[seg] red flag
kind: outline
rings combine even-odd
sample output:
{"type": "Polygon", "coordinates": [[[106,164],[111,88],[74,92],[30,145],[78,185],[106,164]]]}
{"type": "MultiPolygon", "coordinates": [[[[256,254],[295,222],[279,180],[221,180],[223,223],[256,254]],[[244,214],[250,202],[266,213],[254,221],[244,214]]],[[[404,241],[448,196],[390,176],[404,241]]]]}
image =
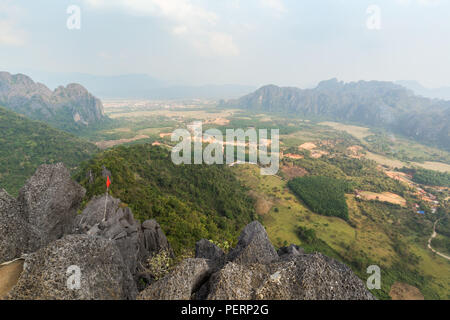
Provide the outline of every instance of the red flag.
{"type": "Polygon", "coordinates": [[[109,189],[111,182],[109,176],[107,176],[107,180],[106,184],[108,189],[109,189]]]}

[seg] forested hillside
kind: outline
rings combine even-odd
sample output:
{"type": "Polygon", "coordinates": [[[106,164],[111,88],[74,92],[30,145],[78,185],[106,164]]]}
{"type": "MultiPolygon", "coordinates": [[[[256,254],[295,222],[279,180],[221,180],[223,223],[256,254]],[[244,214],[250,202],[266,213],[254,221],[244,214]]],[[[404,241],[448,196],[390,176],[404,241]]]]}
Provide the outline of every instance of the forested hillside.
{"type": "Polygon", "coordinates": [[[444,172],[439,172],[432,170],[430,170],[419,168],[415,169],[404,169],[403,171],[410,172],[413,176],[413,181],[417,183],[426,185],[431,186],[437,186],[446,187],[450,188],[450,173],[444,172]]]}
{"type": "Polygon", "coordinates": [[[179,251],[183,248],[193,248],[195,242],[202,238],[223,241],[234,241],[240,229],[255,218],[253,200],[247,196],[247,191],[236,178],[229,167],[222,165],[183,165],[177,166],[172,163],[169,150],[144,144],[127,147],[123,146],[106,151],[96,156],[82,167],[76,178],[87,190],[87,200],[96,195],[105,193],[105,168],[110,172],[112,183],[110,191],[114,197],[119,198],[131,208],[137,219],[143,220],[156,218],[175,250],[179,251]]]}
{"type": "Polygon", "coordinates": [[[0,106],[0,187],[5,189],[12,194],[16,194],[25,181],[33,174],[38,166],[45,163],[52,163],[63,162],[68,168],[75,168],[81,162],[88,159],[92,154],[98,151],[97,147],[70,134],[54,129],[47,125],[38,121],[30,120],[23,116],[15,113],[0,106]]]}

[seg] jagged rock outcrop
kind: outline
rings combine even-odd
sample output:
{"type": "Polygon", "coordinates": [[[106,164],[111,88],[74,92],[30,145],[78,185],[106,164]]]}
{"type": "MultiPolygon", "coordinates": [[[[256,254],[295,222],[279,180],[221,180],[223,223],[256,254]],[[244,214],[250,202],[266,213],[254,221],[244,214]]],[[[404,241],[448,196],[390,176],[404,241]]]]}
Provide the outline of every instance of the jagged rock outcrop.
{"type": "Polygon", "coordinates": [[[175,269],[172,273],[151,285],[138,295],[138,300],[187,300],[191,299],[193,295],[209,277],[213,271],[213,268],[210,261],[206,259],[186,259],[179,265],[175,269]]]}
{"type": "Polygon", "coordinates": [[[173,252],[171,247],[166,237],[159,224],[153,219],[147,220],[142,223],[143,243],[143,248],[142,252],[147,257],[153,253],[157,253],[161,251],[168,251],[173,257],[173,252]]]}
{"type": "Polygon", "coordinates": [[[286,261],[272,263],[265,265],[261,264],[241,265],[233,263],[229,263],[221,270],[212,276],[209,282],[209,293],[206,299],[217,300],[336,300],[359,300],[374,299],[362,281],[346,266],[319,253],[299,255],[286,261]]]}
{"type": "Polygon", "coordinates": [[[140,279],[141,266],[149,256],[162,250],[173,253],[168,241],[157,222],[153,220],[145,221],[142,225],[134,218],[130,209],[122,204],[119,199],[108,196],[93,197],[81,214],[76,215],[86,190],[71,180],[68,170],[61,164],[41,166],[20,191],[17,200],[7,194],[5,190],[0,190],[0,264],[31,253],[26,259],[23,274],[10,298],[26,299],[113,299],[134,298],[137,293],[136,281],[140,279]],[[87,281],[93,285],[87,287],[85,292],[73,293],[62,288],[60,282],[54,283],[54,279],[61,279],[54,274],[66,265],[77,265],[87,270],[87,281]],[[96,244],[112,257],[109,261],[94,248],[96,244]],[[104,286],[99,281],[110,281],[114,287],[104,286]],[[93,280],[97,273],[107,272],[103,277],[93,280]],[[43,277],[35,277],[44,269],[48,270],[43,277]],[[85,260],[87,264],[82,266],[78,263],[85,260]],[[96,285],[100,286],[98,290],[91,286],[96,285]],[[92,254],[91,260],[86,258],[92,254]],[[68,249],[71,244],[74,248],[68,249]]]}
{"type": "Polygon", "coordinates": [[[22,214],[19,203],[4,190],[0,188],[0,264],[14,259],[20,257],[24,250],[28,247],[29,235],[29,226],[22,214]]]}
{"type": "Polygon", "coordinates": [[[216,245],[210,241],[205,239],[202,239],[196,243],[195,250],[195,258],[200,258],[207,259],[215,261],[220,261],[224,259],[225,258],[225,254],[223,250],[216,245]]]}
{"type": "Polygon", "coordinates": [[[227,256],[228,262],[224,265],[220,263],[222,256],[214,253],[212,245],[202,240],[197,246],[198,250],[197,256],[208,256],[210,260],[199,259],[187,260],[172,273],[153,284],[139,295],[139,299],[186,299],[190,297],[196,299],[225,300],[330,300],[344,300],[375,299],[366,288],[364,283],[354,274],[350,268],[335,260],[318,253],[305,255],[302,249],[294,245],[280,249],[278,255],[268,239],[265,229],[259,222],[252,222],[243,229],[237,245],[227,256]],[[181,286],[188,284],[187,290],[182,291],[181,286]]]}
{"type": "Polygon", "coordinates": [[[288,260],[304,254],[304,249],[296,245],[292,244],[289,246],[280,248],[277,252],[281,260],[288,260]]]}
{"type": "Polygon", "coordinates": [[[93,124],[106,118],[101,101],[93,96],[82,86],[78,84],[70,84],[65,87],[61,86],[52,91],[44,85],[40,83],[35,83],[32,79],[27,76],[22,74],[12,75],[6,72],[0,72],[0,104],[14,111],[25,115],[33,119],[43,121],[63,130],[75,129],[93,124]]]}
{"type": "Polygon", "coordinates": [[[91,200],[81,214],[77,216],[74,223],[73,232],[83,234],[100,237],[114,241],[121,253],[124,261],[133,275],[137,273],[141,263],[145,263],[145,259],[155,253],[165,250],[172,253],[172,250],[165,235],[162,231],[158,223],[154,220],[148,220],[141,224],[134,218],[130,208],[123,206],[120,200],[107,195],[95,197],[91,200]]]}
{"type": "Polygon", "coordinates": [[[136,286],[128,268],[125,264],[117,247],[113,241],[86,235],[69,235],[56,241],[32,254],[26,258],[23,271],[17,283],[5,299],[34,300],[51,300],[55,299],[70,300],[89,300],[93,299],[100,300],[134,299],[137,293],[136,286]],[[76,275],[67,271],[70,266],[79,266],[80,274],[80,287],[68,287],[68,282],[77,283],[69,277],[76,275]]]}
{"type": "Polygon", "coordinates": [[[131,211],[128,207],[121,207],[120,200],[114,198],[109,196],[103,196],[92,199],[82,213],[76,217],[74,232],[78,233],[82,233],[111,240],[116,244],[120,251],[123,259],[132,274],[136,272],[141,255],[140,251],[141,249],[142,235],[139,222],[135,220],[131,211]]]}
{"type": "Polygon", "coordinates": [[[36,172],[19,192],[18,201],[23,209],[23,215],[28,223],[38,230],[40,240],[36,243],[30,243],[29,249],[33,251],[57,239],[70,232],[73,221],[76,217],[77,211],[85,194],[85,189],[71,179],[70,173],[61,162],[54,165],[43,165],[38,168],[36,172]]]}
{"type": "Polygon", "coordinates": [[[259,222],[255,221],[246,226],[241,233],[236,247],[230,251],[226,260],[241,264],[263,263],[261,264],[269,263],[278,259],[277,252],[271,243],[263,226],[259,222]]]}
{"type": "Polygon", "coordinates": [[[85,192],[84,188],[71,180],[70,174],[63,164],[59,163],[54,165],[41,165],[20,191],[17,200],[13,198],[3,190],[0,193],[0,262],[8,261],[19,257],[23,254],[33,252],[40,248],[70,232],[73,221],[85,192]]]}

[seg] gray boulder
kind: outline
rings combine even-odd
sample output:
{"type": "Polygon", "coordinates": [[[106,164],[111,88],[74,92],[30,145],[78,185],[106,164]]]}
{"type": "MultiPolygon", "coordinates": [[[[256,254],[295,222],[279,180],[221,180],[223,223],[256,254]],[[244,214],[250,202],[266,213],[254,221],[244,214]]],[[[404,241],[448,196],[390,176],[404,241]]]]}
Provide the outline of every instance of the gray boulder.
{"type": "Polygon", "coordinates": [[[43,165],[38,168],[36,172],[27,182],[24,187],[20,190],[18,200],[21,205],[23,212],[23,216],[30,225],[37,229],[40,233],[40,239],[29,249],[31,250],[40,248],[70,232],[73,221],[76,217],[77,211],[85,194],[85,189],[71,179],[69,170],[61,163],[53,165],[43,165]]]}
{"type": "Polygon", "coordinates": [[[201,258],[208,259],[214,261],[221,261],[224,259],[225,255],[224,251],[216,245],[210,241],[205,239],[202,239],[196,243],[195,250],[195,258],[201,258]]]}
{"type": "Polygon", "coordinates": [[[255,299],[255,291],[270,275],[269,269],[266,265],[260,264],[250,264],[246,265],[228,262],[222,269],[212,275],[209,280],[199,291],[198,299],[217,300],[251,300],[255,299]]]}
{"type": "Polygon", "coordinates": [[[81,214],[76,217],[74,222],[73,233],[84,234],[100,237],[114,241],[119,249],[126,264],[133,275],[137,275],[141,271],[140,264],[145,264],[145,260],[153,254],[165,250],[174,255],[167,239],[158,223],[154,220],[147,220],[141,225],[138,221],[134,219],[131,209],[122,205],[120,200],[112,197],[104,195],[93,198],[88,204],[81,214]]]}
{"type": "Polygon", "coordinates": [[[304,249],[296,245],[292,244],[289,246],[280,248],[277,252],[281,260],[288,260],[294,258],[303,254],[305,254],[304,249]]]}
{"type": "Polygon", "coordinates": [[[370,300],[375,299],[366,288],[365,284],[346,266],[321,254],[311,254],[309,255],[300,255],[287,261],[277,262],[265,265],[261,264],[241,265],[229,262],[223,269],[211,276],[208,284],[208,292],[207,299],[216,300],[344,300],[370,300]]]}
{"type": "Polygon", "coordinates": [[[119,249],[125,263],[133,275],[136,273],[141,255],[142,233],[140,227],[140,223],[134,219],[133,215],[130,209],[122,206],[120,200],[106,195],[105,196],[95,197],[91,200],[81,214],[76,217],[74,225],[74,233],[86,234],[92,236],[104,238],[113,241],[119,249]]]}
{"type": "Polygon", "coordinates": [[[24,269],[16,285],[7,295],[6,299],[31,300],[90,300],[94,299],[99,300],[134,299],[137,293],[135,284],[130,273],[113,241],[85,235],[69,235],[48,245],[27,257],[24,264],[24,269]],[[68,273],[69,267],[77,266],[81,272],[80,288],[67,286],[72,282],[73,273],[68,273]]]}
{"type": "Polygon", "coordinates": [[[111,182],[112,182],[112,174],[110,170],[108,170],[103,164],[102,169],[102,177],[106,179],[108,177],[109,177],[111,182]]]}
{"type": "Polygon", "coordinates": [[[141,252],[145,255],[144,258],[146,258],[151,255],[158,252],[163,251],[168,251],[173,257],[173,252],[169,243],[165,235],[160,226],[156,221],[157,220],[151,219],[153,220],[147,220],[142,223],[142,231],[143,235],[142,242],[142,248],[141,252]]]}
{"type": "Polygon", "coordinates": [[[28,248],[29,236],[30,227],[22,215],[20,204],[4,190],[0,188],[0,264],[12,260],[21,256],[28,248]]]}
{"type": "Polygon", "coordinates": [[[190,300],[195,293],[210,276],[212,274],[213,270],[209,260],[203,259],[187,259],[175,268],[175,270],[165,277],[151,285],[139,294],[137,300],[190,300]]]}
{"type": "Polygon", "coordinates": [[[263,226],[259,222],[255,221],[246,226],[241,233],[236,247],[230,251],[227,257],[227,260],[240,264],[247,264],[260,263],[265,264],[279,259],[277,252],[271,243],[263,226]]]}

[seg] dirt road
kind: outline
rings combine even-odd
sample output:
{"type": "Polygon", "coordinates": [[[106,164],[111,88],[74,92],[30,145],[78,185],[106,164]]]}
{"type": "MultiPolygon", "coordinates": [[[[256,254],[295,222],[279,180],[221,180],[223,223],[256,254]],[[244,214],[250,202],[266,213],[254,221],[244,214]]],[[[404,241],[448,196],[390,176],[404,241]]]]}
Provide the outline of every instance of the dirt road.
{"type": "Polygon", "coordinates": [[[437,251],[431,247],[431,243],[432,239],[434,239],[437,235],[436,231],[435,231],[437,223],[438,223],[440,219],[439,219],[435,221],[433,228],[433,232],[431,236],[428,241],[428,248],[434,253],[435,253],[440,256],[448,260],[450,260],[450,257],[441,253],[437,251]]]}

